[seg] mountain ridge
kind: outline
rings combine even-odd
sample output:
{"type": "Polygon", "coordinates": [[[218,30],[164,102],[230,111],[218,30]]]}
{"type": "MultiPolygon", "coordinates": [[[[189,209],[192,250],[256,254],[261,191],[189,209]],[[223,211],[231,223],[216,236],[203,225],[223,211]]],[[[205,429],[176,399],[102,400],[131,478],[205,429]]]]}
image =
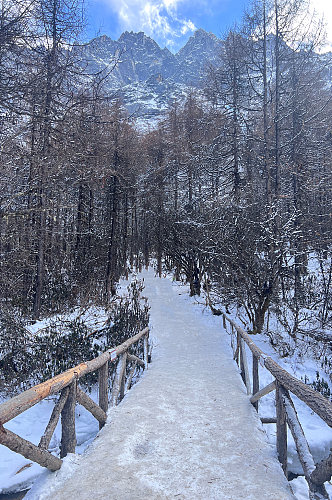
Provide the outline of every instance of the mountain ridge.
{"type": "Polygon", "coordinates": [[[190,37],[185,45],[175,55],[166,47],[162,48],[150,37],[143,32],[124,31],[116,41],[106,35],[102,35],[94,39],[88,44],[78,49],[86,73],[92,76],[101,73],[110,71],[105,80],[105,87],[108,92],[115,93],[123,101],[129,112],[134,114],[143,120],[161,116],[165,111],[170,101],[182,98],[190,88],[198,88],[202,80],[205,67],[209,64],[216,63],[221,46],[221,41],[212,33],[199,29],[190,37]]]}
{"type": "MultiPolygon", "coordinates": [[[[205,76],[207,66],[218,66],[220,62],[220,57],[222,42],[217,36],[200,28],[190,37],[186,43],[177,53],[173,54],[167,47],[161,48],[157,42],[143,32],[124,31],[117,40],[113,40],[107,35],[102,35],[94,39],[88,44],[78,49],[84,72],[92,77],[97,74],[106,75],[104,79],[104,89],[108,94],[117,96],[123,103],[129,112],[144,122],[154,119],[159,120],[163,115],[172,101],[183,99],[191,89],[199,89],[205,76]]],[[[331,81],[332,69],[331,58],[331,54],[316,54],[319,59],[326,59],[326,80],[331,81]]],[[[268,46],[273,50],[273,34],[268,46]]]]}

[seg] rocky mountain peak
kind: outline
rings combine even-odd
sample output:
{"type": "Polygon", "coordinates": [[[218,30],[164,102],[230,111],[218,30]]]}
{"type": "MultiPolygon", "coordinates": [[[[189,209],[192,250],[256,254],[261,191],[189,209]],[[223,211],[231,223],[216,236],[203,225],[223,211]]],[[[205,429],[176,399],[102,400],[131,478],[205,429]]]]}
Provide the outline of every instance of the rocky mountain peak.
{"type": "Polygon", "coordinates": [[[214,34],[209,33],[202,29],[199,29],[191,36],[186,44],[176,55],[177,61],[182,69],[180,77],[183,82],[191,85],[197,83],[203,76],[205,68],[208,64],[214,64],[217,60],[221,46],[221,42],[214,34]]]}
{"type": "Polygon", "coordinates": [[[142,43],[145,39],[149,38],[143,33],[145,32],[137,32],[129,31],[131,32],[126,31],[121,34],[121,35],[118,40],[119,43],[124,43],[122,42],[129,43],[142,43]]]}
{"type": "Polygon", "coordinates": [[[177,57],[181,59],[186,58],[190,54],[194,52],[202,51],[202,49],[212,55],[215,50],[219,50],[220,45],[220,41],[213,33],[209,33],[202,29],[198,29],[189,39],[184,47],[177,53],[177,57]]]}
{"type": "Polygon", "coordinates": [[[104,69],[109,72],[110,68],[114,67],[105,80],[106,87],[112,93],[116,92],[130,111],[135,112],[142,116],[159,116],[166,107],[168,102],[174,99],[181,99],[185,94],[188,85],[197,86],[204,75],[204,67],[216,58],[220,41],[212,34],[200,29],[190,38],[185,46],[175,55],[166,48],[161,49],[157,43],[143,32],[123,32],[116,42],[106,35],[98,37],[82,48],[80,52],[85,73],[97,74],[104,69]]]}
{"type": "Polygon", "coordinates": [[[208,38],[218,41],[218,38],[212,32],[208,32],[201,28],[200,28],[194,32],[194,38],[199,39],[204,39],[208,38]]]}
{"type": "Polygon", "coordinates": [[[161,51],[161,49],[157,43],[143,32],[135,32],[131,31],[131,32],[125,31],[127,32],[122,33],[118,40],[118,44],[124,45],[129,48],[134,47],[145,47],[146,50],[152,49],[153,50],[161,51]]]}

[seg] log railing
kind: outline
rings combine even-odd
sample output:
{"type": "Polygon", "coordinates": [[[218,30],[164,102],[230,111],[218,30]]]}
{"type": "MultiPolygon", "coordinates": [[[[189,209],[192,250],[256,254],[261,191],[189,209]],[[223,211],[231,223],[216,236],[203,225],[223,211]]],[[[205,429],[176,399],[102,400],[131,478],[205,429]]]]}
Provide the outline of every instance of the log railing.
{"type": "Polygon", "coordinates": [[[147,369],[148,365],[148,346],[149,328],[145,329],[115,348],[106,351],[96,358],[78,365],[8,400],[0,405],[0,443],[15,452],[53,471],[58,470],[62,464],[61,458],[65,457],[68,453],[75,453],[76,442],[75,421],[75,408],[76,402],[83,406],[98,420],[100,428],[105,424],[107,418],[109,383],[109,374],[108,365],[118,359],[117,369],[111,390],[111,404],[115,407],[123,397],[125,390],[129,390],[137,365],[147,369]],[[54,407],[48,424],[37,446],[5,428],[4,424],[49,396],[57,394],[58,392],[60,395],[54,407]],[[87,374],[98,370],[99,394],[99,404],[95,403],[78,385],[78,380],[87,374]],[[61,415],[62,434],[59,459],[47,450],[59,419],[61,415]],[[128,352],[130,347],[143,340],[144,360],[128,352]],[[127,362],[129,366],[129,373],[126,381],[127,362]]]}
{"type": "Polygon", "coordinates": [[[329,499],[324,483],[330,480],[332,475],[332,449],[328,458],[315,465],[315,463],[298,417],[295,407],[291,398],[290,393],[294,394],[314,411],[328,426],[332,427],[332,404],[322,395],[291,375],[260,349],[252,340],[248,334],[223,312],[223,327],[227,330],[227,322],[230,326],[234,358],[238,365],[251,402],[258,412],[259,399],[275,390],[276,400],[276,416],[269,418],[261,418],[262,423],[276,423],[276,439],[278,458],[287,477],[287,425],[291,431],[302,468],[309,487],[310,500],[329,499]],[[266,368],[274,377],[274,381],[260,390],[259,383],[259,365],[266,368]],[[250,349],[252,356],[252,381],[251,383],[247,360],[246,345],[250,349]]]}

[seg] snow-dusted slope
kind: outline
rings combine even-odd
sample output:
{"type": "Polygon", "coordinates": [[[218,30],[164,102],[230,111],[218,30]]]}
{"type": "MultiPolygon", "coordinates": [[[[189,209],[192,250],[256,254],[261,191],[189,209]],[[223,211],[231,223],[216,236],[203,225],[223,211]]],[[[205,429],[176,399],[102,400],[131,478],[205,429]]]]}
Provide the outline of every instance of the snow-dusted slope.
{"type": "Polygon", "coordinates": [[[216,64],[219,57],[221,42],[215,35],[200,29],[190,38],[185,46],[176,54],[172,54],[167,48],[161,49],[155,41],[143,33],[124,32],[116,42],[105,35],[96,38],[86,45],[75,49],[86,75],[95,75],[102,72],[105,77],[104,84],[104,90],[122,100],[129,112],[144,121],[148,121],[153,117],[161,119],[170,102],[176,100],[183,101],[183,96],[192,88],[199,87],[201,82],[205,75],[205,70],[208,65],[216,64]]]}
{"type": "Polygon", "coordinates": [[[146,292],[151,304],[151,324],[154,341],[153,360],[147,372],[116,409],[110,409],[108,422],[84,456],[68,456],[61,470],[55,473],[46,473],[25,498],[36,500],[47,499],[66,500],[75,498],[100,500],[113,499],[126,500],[153,499],[253,499],[280,500],[293,498],[272,447],[268,443],[258,417],[250,404],[239,375],[232,361],[230,349],[219,319],[202,313],[185,294],[179,294],[180,288],[167,279],[157,279],[151,272],[145,272],[146,292]]]}

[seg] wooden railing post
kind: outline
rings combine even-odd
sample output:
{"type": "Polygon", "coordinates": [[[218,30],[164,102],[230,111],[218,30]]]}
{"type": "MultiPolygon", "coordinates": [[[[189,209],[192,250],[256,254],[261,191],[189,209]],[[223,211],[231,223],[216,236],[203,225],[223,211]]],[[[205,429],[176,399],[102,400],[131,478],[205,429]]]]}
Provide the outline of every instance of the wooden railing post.
{"type": "Polygon", "coordinates": [[[234,353],[234,329],[232,323],[231,325],[231,346],[234,353]]]}
{"type": "Polygon", "coordinates": [[[240,345],[240,340],[241,338],[239,333],[237,331],[237,340],[236,347],[233,358],[236,362],[239,367],[239,363],[240,345]]]}
{"type": "Polygon", "coordinates": [[[281,386],[277,380],[276,382],[276,420],[277,418],[276,426],[276,430],[277,450],[278,458],[282,466],[282,468],[287,478],[287,431],[286,414],[283,402],[281,386]]]}
{"type": "Polygon", "coordinates": [[[145,370],[149,369],[148,368],[148,335],[149,334],[145,335],[143,339],[144,345],[144,356],[145,370]]]}
{"type": "Polygon", "coordinates": [[[124,351],[120,356],[115,377],[113,384],[111,396],[111,402],[112,406],[116,406],[118,403],[118,399],[119,395],[122,390],[122,380],[125,375],[126,368],[127,352],[128,351],[124,351]]]}
{"type": "MultiPolygon", "coordinates": [[[[100,367],[98,372],[99,384],[99,405],[104,412],[107,412],[108,406],[108,360],[105,364],[100,367]]],[[[100,421],[99,426],[100,430],[103,426],[103,425],[100,421]]]]}
{"type": "Polygon", "coordinates": [[[125,368],[121,379],[119,395],[119,399],[120,401],[124,398],[126,385],[126,368],[125,368]]]}
{"type": "Polygon", "coordinates": [[[69,386],[69,391],[66,402],[61,413],[62,432],[60,452],[60,458],[65,457],[69,453],[75,453],[76,443],[75,418],[76,391],[77,383],[76,378],[69,386]]]}
{"type": "Polygon", "coordinates": [[[250,384],[250,380],[248,366],[246,355],[245,346],[245,344],[242,338],[240,338],[240,365],[241,375],[244,382],[246,386],[247,392],[248,396],[249,395],[251,391],[250,384]]]}
{"type": "Polygon", "coordinates": [[[69,387],[65,387],[61,392],[60,397],[58,401],[55,405],[53,410],[48,424],[43,435],[40,440],[38,447],[48,450],[48,448],[54,432],[56,428],[58,421],[67,399],[69,391],[69,387]]]}
{"type": "MultiPolygon", "coordinates": [[[[259,390],[259,362],[258,357],[253,354],[252,355],[252,360],[253,364],[252,365],[253,385],[253,392],[252,390],[253,395],[257,393],[259,390]]],[[[253,403],[253,405],[258,412],[258,399],[257,401],[253,403]]]]}

